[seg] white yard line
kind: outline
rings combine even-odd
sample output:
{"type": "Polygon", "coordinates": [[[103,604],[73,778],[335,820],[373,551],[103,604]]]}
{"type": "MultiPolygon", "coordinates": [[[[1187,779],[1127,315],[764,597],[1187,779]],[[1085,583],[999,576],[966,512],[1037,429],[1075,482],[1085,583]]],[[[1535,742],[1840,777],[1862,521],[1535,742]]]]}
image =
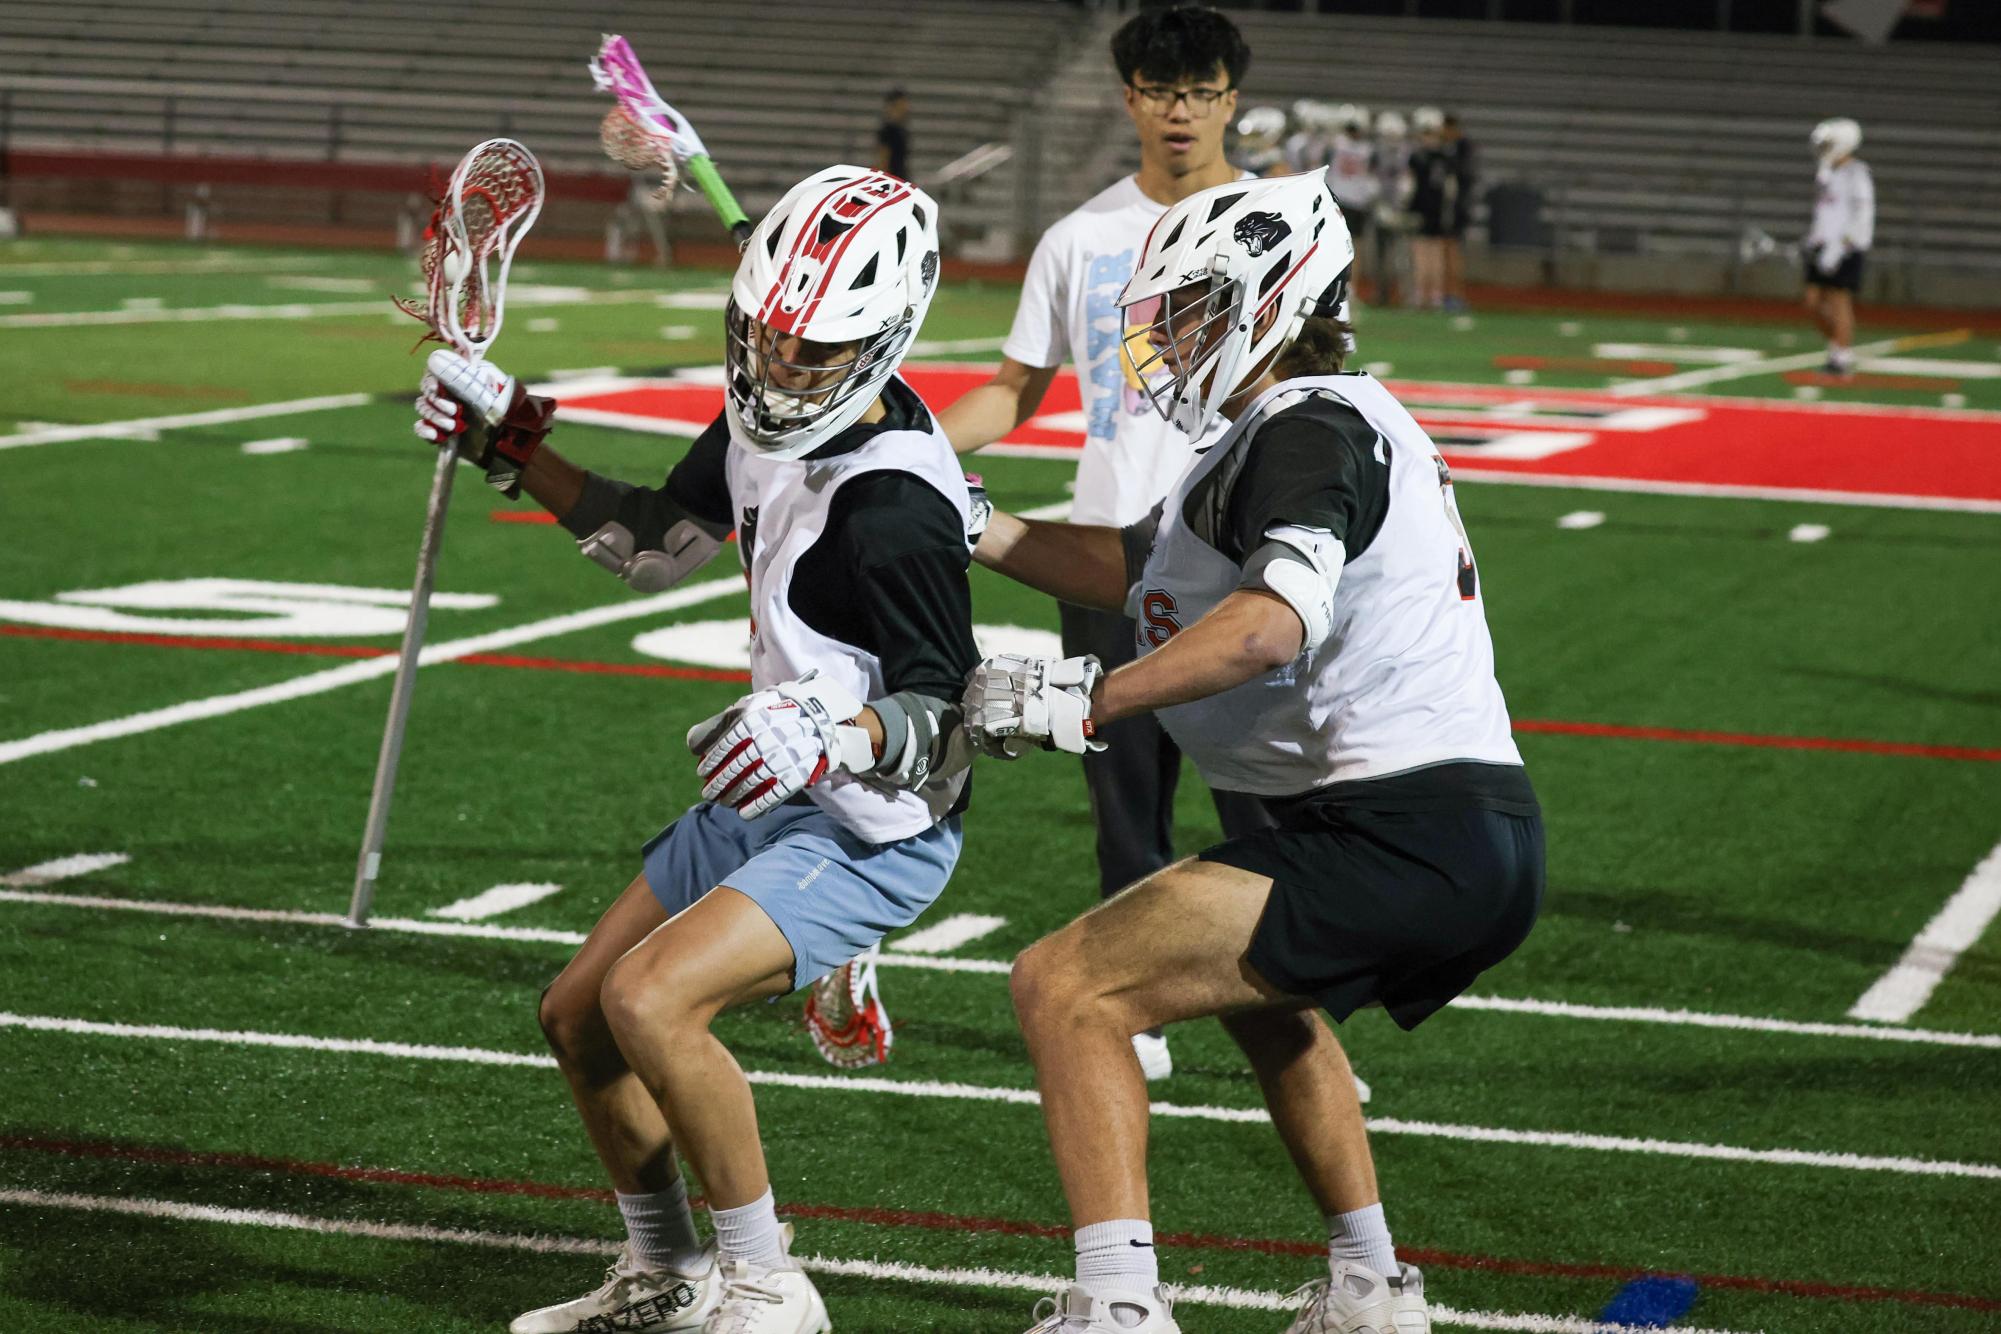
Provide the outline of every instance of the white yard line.
{"type": "Polygon", "coordinates": [[[894,951],[923,954],[941,954],[964,946],[1006,925],[1005,917],[976,914],[956,914],[888,942],[887,948],[894,951]]]}
{"type": "MultiPolygon", "coordinates": [[[[1545,1131],[1372,1117],[1366,1123],[1371,1133],[1588,1151],[1911,1175],[2001,1180],[2001,1165],[1922,1158],[1729,1145],[1562,1131],[1545,1131]]],[[[124,1024],[65,1017],[0,1012],[0,1028],[70,1035],[314,1051],[481,1065],[555,1068],[550,1056],[490,1049],[253,1031],[124,1024]]],[[[856,1075],[745,1071],[751,1085],[946,1100],[1036,1106],[1040,1098],[1034,1089],[987,1086],[959,1082],[893,1079],[856,1075]]],[[[1268,1123],[1265,1109],[1152,1102],[1149,1109],[1157,1117],[1231,1123],[1268,1123]]]]}
{"type": "Polygon", "coordinates": [[[2001,501],[1917,495],[1903,495],[1780,487],[1640,480],[1624,478],[1531,474],[1483,470],[1476,466],[1452,467],[1452,481],[1625,493],[1849,505],[1862,507],[2001,514],[2001,501]]]}
{"type": "Polygon", "coordinates": [[[2001,912],[2001,845],[1997,845],[1972,871],[1959,889],[1916,937],[1895,965],[1871,986],[1847,1012],[1850,1018],[1901,1024],[1921,1009],[1964,951],[1973,945],[2001,912]]]}
{"type": "MultiPolygon", "coordinates": [[[[1824,350],[1783,356],[1732,362],[1652,379],[1623,381],[1613,384],[1603,391],[1612,395],[1625,396],[1671,393],[1736,379],[1818,368],[1827,362],[1824,350]]],[[[1855,346],[1851,351],[1858,359],[1900,351],[1929,335],[1908,335],[1855,346]]]]}
{"type": "Polygon", "coordinates": [[[247,442],[240,446],[240,452],[252,456],[266,456],[305,450],[309,445],[309,440],[301,437],[280,437],[247,442]]]}
{"type": "Polygon", "coordinates": [[[118,261],[47,261],[0,265],[0,282],[26,276],[99,276],[230,275],[292,270],[315,267],[329,262],[328,258],[294,256],[290,257],[213,257],[196,260],[118,261]]]}
{"type": "MultiPolygon", "coordinates": [[[[386,296],[368,300],[320,302],[229,303],[204,307],[166,307],[148,304],[114,310],[32,312],[0,316],[0,329],[79,327],[140,324],[225,322],[269,320],[302,320],[369,314],[395,315],[386,296]]],[[[590,306],[636,304],[654,300],[653,294],[627,291],[597,291],[585,288],[528,286],[508,292],[510,304],[520,307],[590,306]]]]}
{"type": "MultiPolygon", "coordinates": [[[[297,677],[276,684],[194,700],[117,719],[52,731],[0,744],[0,764],[325,693],[348,686],[393,675],[402,655],[393,653],[297,677]]],[[[427,666],[587,629],[676,610],[743,591],[742,580],[725,577],[644,598],[551,617],[499,631],[427,645],[419,655],[419,666],[427,666]]]]}
{"type": "Polygon", "coordinates": [[[431,911],[430,916],[465,922],[479,921],[533,904],[560,892],[561,884],[541,882],[537,883],[514,883],[497,885],[480,893],[431,911]]]}
{"type": "MultiPolygon", "coordinates": [[[[1626,1022],[1800,1036],[2001,1050],[2001,1034],[1882,1027],[1871,1024],[1818,1022],[1651,1007],[1600,1006],[1525,998],[1462,995],[1450,1003],[1450,1009],[1591,1021],[1626,1022]]],[[[0,903],[213,919],[282,923],[305,926],[351,928],[344,914],[0,889],[0,903]]],[[[581,932],[558,929],[380,917],[372,919],[367,929],[380,932],[577,946],[587,937],[581,932]]],[[[901,955],[891,950],[878,956],[880,966],[930,971],[1006,976],[1012,969],[1007,960],[901,955]]]]}
{"type": "MultiPolygon", "coordinates": [[[[619,1242],[600,1238],[498,1232],[232,1208],[166,1199],[119,1197],[15,1188],[0,1190],[0,1205],[31,1209],[55,1209],[182,1222],[196,1222],[381,1240],[462,1245],[545,1254],[608,1256],[619,1250],[619,1242]]],[[[904,1263],[800,1255],[800,1264],[810,1272],[882,1281],[1053,1294],[1070,1281],[1056,1276],[979,1268],[940,1268],[904,1263]]],[[[1580,1317],[1508,1312],[1464,1311],[1433,1305],[1430,1316],[1435,1324],[1471,1329],[1536,1334],[1630,1334],[1631,1326],[1612,1326],[1580,1317]]],[[[1279,1312],[1294,1310],[1298,1302],[1288,1294],[1217,1286],[1169,1284],[1169,1291],[1178,1304],[1279,1312]]],[[[1675,1326],[1676,1334],[1734,1334],[1726,1330],[1675,1326]]]]}
{"type": "Polygon", "coordinates": [[[12,889],[27,889],[89,874],[128,863],[132,859],[125,853],[99,853],[95,854],[78,854],[33,865],[0,876],[0,887],[12,889]]]}
{"type": "Polygon", "coordinates": [[[52,426],[0,436],[0,450],[103,438],[121,438],[179,428],[224,425],[263,418],[365,406],[374,400],[365,392],[305,398],[186,414],[73,425],[52,426]]]}

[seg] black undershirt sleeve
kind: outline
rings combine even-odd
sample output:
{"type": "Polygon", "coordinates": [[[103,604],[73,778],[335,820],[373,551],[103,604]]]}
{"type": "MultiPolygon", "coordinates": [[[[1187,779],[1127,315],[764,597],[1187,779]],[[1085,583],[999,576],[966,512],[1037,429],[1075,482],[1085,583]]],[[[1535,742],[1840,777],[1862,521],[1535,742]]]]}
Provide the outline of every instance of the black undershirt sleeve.
{"type": "Polygon", "coordinates": [[[1370,546],[1387,515],[1390,445],[1353,407],[1330,398],[1318,397],[1283,411],[1256,429],[1227,504],[1218,545],[1223,554],[1241,563],[1264,543],[1264,534],[1275,526],[1290,525],[1327,530],[1343,543],[1346,560],[1352,561],[1370,546]]]}
{"type": "Polygon", "coordinates": [[[852,581],[846,596],[858,614],[856,645],[878,656],[888,694],[910,690],[943,701],[955,701],[979,655],[973,640],[968,568],[970,560],[961,515],[941,493],[914,475],[875,471],[849,481],[839,489],[830,508],[829,525],[837,533],[842,564],[852,581]]]}
{"type": "Polygon", "coordinates": [[[617,520],[647,546],[683,517],[690,517],[720,539],[734,526],[725,466],[729,441],[725,420],[719,415],[670,470],[661,488],[640,487],[588,471],[578,500],[561,518],[562,525],[579,540],[588,538],[609,521],[617,520]]]}

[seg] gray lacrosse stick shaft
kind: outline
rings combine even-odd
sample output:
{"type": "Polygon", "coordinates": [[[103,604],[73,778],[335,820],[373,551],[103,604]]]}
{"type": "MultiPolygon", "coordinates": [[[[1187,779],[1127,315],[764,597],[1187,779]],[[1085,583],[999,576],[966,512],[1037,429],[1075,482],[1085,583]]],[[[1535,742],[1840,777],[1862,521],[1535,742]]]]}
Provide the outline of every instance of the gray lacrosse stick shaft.
{"type": "Polygon", "coordinates": [[[440,445],[419,552],[415,581],[375,777],[347,924],[353,927],[366,927],[371,912],[398,767],[443,536],[443,529],[458,460],[455,440],[449,440],[440,445]]]}

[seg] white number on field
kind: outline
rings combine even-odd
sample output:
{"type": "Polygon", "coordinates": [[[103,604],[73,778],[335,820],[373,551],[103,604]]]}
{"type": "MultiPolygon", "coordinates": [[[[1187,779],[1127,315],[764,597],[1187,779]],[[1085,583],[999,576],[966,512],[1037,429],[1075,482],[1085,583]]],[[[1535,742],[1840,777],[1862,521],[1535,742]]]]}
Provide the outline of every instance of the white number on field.
{"type": "MultiPolygon", "coordinates": [[[[409,590],[217,578],[142,582],[113,588],[69,591],[43,602],[0,600],[0,619],[69,629],[178,635],[333,638],[393,635],[403,632],[411,595],[409,590]],[[206,612],[207,617],[134,613],[206,612]]],[[[433,593],[430,606],[435,610],[474,610],[492,607],[499,601],[494,595],[433,593]]]]}

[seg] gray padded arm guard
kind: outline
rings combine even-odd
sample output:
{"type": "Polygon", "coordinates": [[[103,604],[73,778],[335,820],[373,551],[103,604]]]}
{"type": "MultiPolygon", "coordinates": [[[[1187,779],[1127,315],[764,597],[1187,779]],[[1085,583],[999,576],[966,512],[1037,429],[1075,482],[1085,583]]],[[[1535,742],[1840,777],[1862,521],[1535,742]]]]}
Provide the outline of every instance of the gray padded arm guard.
{"type": "Polygon", "coordinates": [[[632,487],[592,473],[587,475],[582,496],[563,520],[585,556],[626,582],[635,592],[658,592],[674,587],[719,551],[729,530],[689,514],[662,491],[632,487]]]}
{"type": "Polygon", "coordinates": [[[1325,530],[1293,525],[1279,525],[1267,530],[1263,544],[1246,560],[1241,587],[1263,589],[1276,595],[1294,610],[1303,624],[1303,650],[1309,652],[1323,644],[1333,632],[1334,597],[1345,561],[1345,550],[1341,541],[1325,530]]]}
{"type": "Polygon", "coordinates": [[[915,691],[903,691],[869,702],[882,724],[885,738],[883,751],[870,774],[893,787],[915,790],[931,779],[954,773],[971,763],[971,747],[965,743],[960,709],[947,701],[915,691]]]}

